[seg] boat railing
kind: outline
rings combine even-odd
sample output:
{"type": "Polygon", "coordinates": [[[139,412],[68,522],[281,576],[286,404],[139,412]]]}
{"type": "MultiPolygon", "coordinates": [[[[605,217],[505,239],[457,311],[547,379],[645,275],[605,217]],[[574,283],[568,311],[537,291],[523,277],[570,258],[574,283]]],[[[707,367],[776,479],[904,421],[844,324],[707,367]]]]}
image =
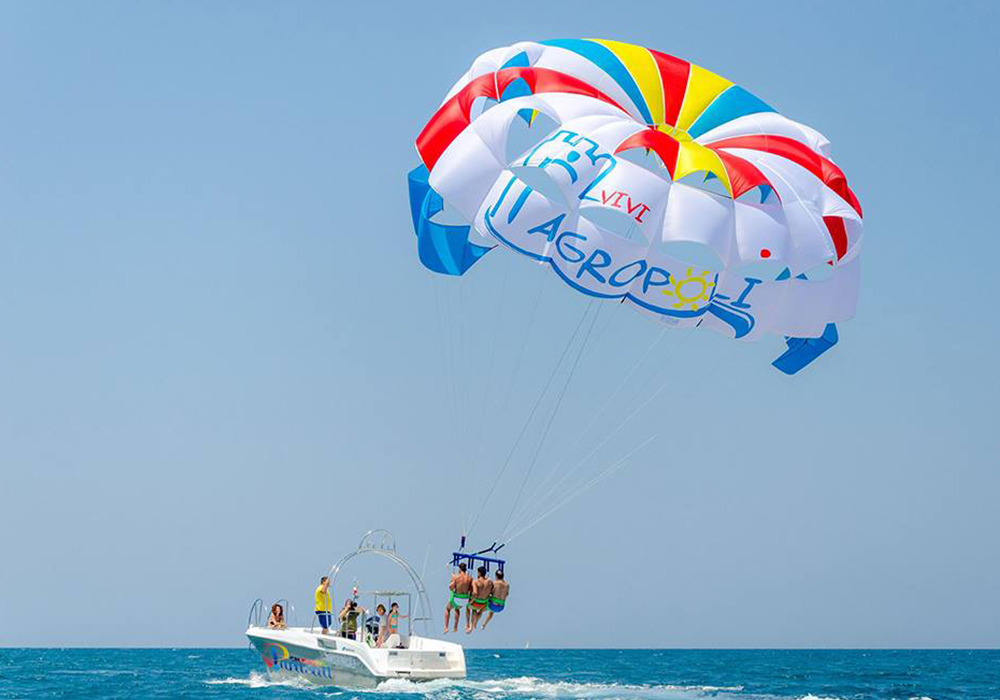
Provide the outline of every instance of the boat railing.
{"type": "MultiPolygon", "coordinates": [[[[253,601],[248,617],[247,627],[262,627],[262,619],[266,616],[268,619],[263,620],[265,627],[270,616],[270,609],[264,602],[262,598],[258,598],[253,601]]],[[[295,626],[296,622],[296,614],[294,606],[287,599],[283,598],[275,601],[276,604],[280,605],[284,613],[285,623],[286,627],[295,626]]]]}
{"type": "Polygon", "coordinates": [[[294,605],[290,603],[287,599],[282,598],[275,601],[277,604],[281,605],[285,615],[285,623],[287,627],[293,627],[297,626],[297,617],[294,605]]]}
{"type": "MultiPolygon", "coordinates": [[[[329,628],[331,637],[340,637],[341,633],[339,615],[333,617],[331,623],[332,627],[329,628]]],[[[314,611],[309,628],[309,632],[315,635],[318,621],[318,614],[314,611]]]]}
{"type": "MultiPolygon", "coordinates": [[[[332,636],[339,636],[339,615],[334,615],[331,611],[331,628],[329,628],[332,636]]],[[[314,611],[311,620],[309,630],[310,633],[316,633],[318,626],[318,613],[314,611]]]]}
{"type": "MultiPolygon", "coordinates": [[[[257,598],[252,603],[248,617],[247,627],[260,627],[260,618],[265,604],[261,598],[257,598]]],[[[248,640],[248,647],[250,650],[254,650],[253,642],[248,640]]]]}
{"type": "MultiPolygon", "coordinates": [[[[334,627],[330,627],[330,637],[344,638],[359,642],[365,643],[372,647],[377,645],[378,636],[377,627],[375,633],[370,629],[369,623],[377,618],[377,616],[371,616],[366,612],[359,612],[356,621],[356,627],[353,633],[347,630],[345,621],[340,619],[339,613],[334,619],[334,627]]],[[[314,612],[310,626],[309,633],[316,633],[316,626],[319,616],[314,612]]],[[[409,639],[410,633],[404,636],[400,635],[402,639],[409,639]]],[[[407,642],[404,646],[409,646],[407,642]]]]}
{"type": "Polygon", "coordinates": [[[264,607],[264,601],[260,598],[258,598],[253,601],[248,617],[247,627],[260,627],[260,620],[264,607]]]}

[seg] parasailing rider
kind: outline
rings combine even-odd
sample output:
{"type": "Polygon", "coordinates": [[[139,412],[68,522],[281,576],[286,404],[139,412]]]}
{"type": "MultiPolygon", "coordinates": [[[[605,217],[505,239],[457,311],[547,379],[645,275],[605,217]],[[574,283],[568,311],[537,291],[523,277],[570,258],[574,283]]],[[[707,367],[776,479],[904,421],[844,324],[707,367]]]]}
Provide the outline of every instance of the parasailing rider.
{"type": "Polygon", "coordinates": [[[503,569],[498,569],[495,574],[495,579],[492,585],[492,590],[488,600],[489,614],[483,622],[481,629],[485,630],[487,625],[496,613],[502,612],[504,608],[506,599],[509,595],[510,585],[505,579],[503,569]]]}
{"type": "MultiPolygon", "coordinates": [[[[444,633],[448,634],[451,614],[454,609],[455,618],[453,631],[457,633],[463,605],[468,603],[473,583],[472,577],[467,572],[467,564],[463,562],[458,565],[459,572],[453,574],[449,584],[450,596],[445,611],[444,633]]],[[[469,609],[466,607],[466,621],[467,627],[469,622],[469,609]]]]}
{"type": "Polygon", "coordinates": [[[471,619],[467,625],[466,632],[470,634],[476,626],[480,618],[488,603],[493,587],[493,582],[488,579],[486,575],[486,566],[481,566],[477,568],[478,578],[472,583],[472,599],[469,607],[471,608],[471,619]]]}

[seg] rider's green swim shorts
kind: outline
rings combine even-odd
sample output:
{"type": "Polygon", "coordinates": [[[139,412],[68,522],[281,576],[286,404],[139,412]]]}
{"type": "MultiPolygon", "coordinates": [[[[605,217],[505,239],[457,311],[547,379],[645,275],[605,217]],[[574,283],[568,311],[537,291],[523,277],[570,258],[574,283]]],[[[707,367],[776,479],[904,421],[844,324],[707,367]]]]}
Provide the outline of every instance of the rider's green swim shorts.
{"type": "Polygon", "coordinates": [[[450,599],[448,604],[449,606],[457,609],[461,609],[462,605],[460,601],[464,602],[469,600],[470,594],[466,593],[457,593],[452,590],[450,599]]]}

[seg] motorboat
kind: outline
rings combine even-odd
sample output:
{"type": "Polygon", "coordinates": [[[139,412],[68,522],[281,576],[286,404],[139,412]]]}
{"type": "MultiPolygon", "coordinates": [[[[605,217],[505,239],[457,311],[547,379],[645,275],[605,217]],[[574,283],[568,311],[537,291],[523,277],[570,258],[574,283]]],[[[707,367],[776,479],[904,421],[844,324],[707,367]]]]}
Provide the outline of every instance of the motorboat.
{"type": "MultiPolygon", "coordinates": [[[[356,550],[346,555],[334,565],[329,574],[331,595],[336,590],[337,578],[345,564],[355,557],[369,555],[387,558],[403,569],[410,578],[414,590],[390,590],[352,591],[351,600],[373,601],[370,610],[375,610],[379,602],[397,601],[406,612],[405,631],[380,639],[377,622],[366,613],[360,613],[353,631],[344,624],[326,634],[318,627],[315,616],[310,627],[271,628],[266,621],[270,607],[260,598],[252,604],[246,633],[252,649],[259,653],[269,674],[276,677],[295,677],[319,684],[350,688],[371,688],[388,679],[401,678],[417,681],[440,679],[462,679],[466,677],[464,650],[460,644],[434,639],[425,634],[432,610],[421,577],[396,551],[395,539],[387,530],[367,531],[356,550]],[[413,633],[417,627],[423,634],[413,633]]],[[[294,617],[294,609],[280,599],[287,618],[294,617]]]]}

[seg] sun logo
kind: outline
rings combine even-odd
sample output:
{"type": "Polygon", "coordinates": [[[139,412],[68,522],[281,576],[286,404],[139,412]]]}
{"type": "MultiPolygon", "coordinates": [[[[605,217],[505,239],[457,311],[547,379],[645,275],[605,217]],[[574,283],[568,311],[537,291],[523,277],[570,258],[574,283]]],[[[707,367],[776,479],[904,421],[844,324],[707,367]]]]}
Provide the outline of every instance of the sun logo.
{"type": "Polygon", "coordinates": [[[699,308],[701,302],[706,302],[710,301],[715,284],[714,280],[708,280],[709,271],[703,271],[698,274],[694,274],[694,268],[688,268],[683,279],[677,280],[672,275],[673,282],[668,289],[662,291],[662,294],[675,297],[676,301],[672,305],[674,309],[681,309],[687,306],[692,310],[699,308]]]}
{"type": "Polygon", "coordinates": [[[286,660],[290,658],[287,648],[278,643],[272,642],[268,642],[263,645],[261,652],[262,659],[267,667],[270,668],[281,661],[286,660]]]}

